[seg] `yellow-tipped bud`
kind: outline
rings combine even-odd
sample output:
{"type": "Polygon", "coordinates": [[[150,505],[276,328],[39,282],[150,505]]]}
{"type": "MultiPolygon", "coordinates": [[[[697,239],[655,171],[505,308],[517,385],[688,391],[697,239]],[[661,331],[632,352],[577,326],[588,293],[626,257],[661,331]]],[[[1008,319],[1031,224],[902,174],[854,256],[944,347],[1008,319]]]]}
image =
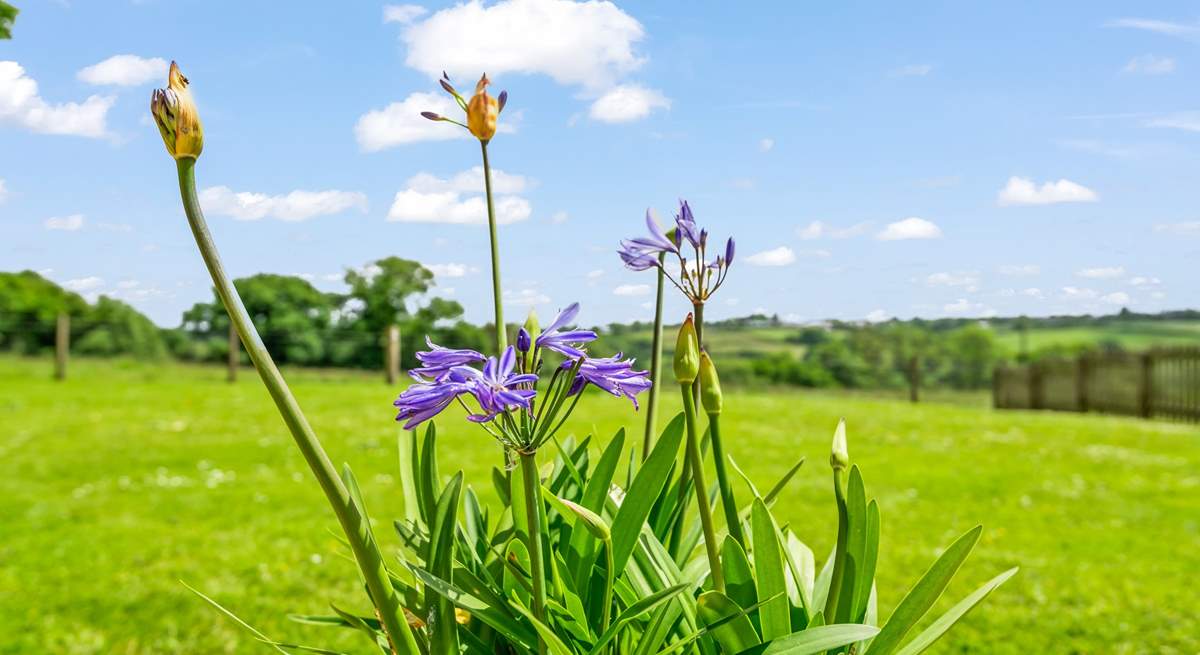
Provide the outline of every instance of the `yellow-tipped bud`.
{"type": "Polygon", "coordinates": [[[702,405],[708,414],[717,415],[721,413],[723,405],[723,397],[717,371],[712,360],[706,351],[702,350],[700,354],[699,372],[698,376],[700,384],[700,394],[702,405]]]}
{"type": "Polygon", "coordinates": [[[175,159],[188,158],[198,158],[203,148],[203,128],[189,88],[189,81],[181,72],[176,63],[172,62],[169,69],[168,86],[164,89],[157,89],[152,92],[151,111],[169,154],[175,159]]]}
{"type": "Polygon", "coordinates": [[[469,101],[466,108],[468,128],[472,134],[482,141],[487,142],[495,135],[497,128],[497,120],[499,112],[499,101],[487,93],[486,88],[490,82],[485,73],[477,84],[474,96],[469,101]]]}
{"type": "Polygon", "coordinates": [[[830,461],[831,466],[835,471],[847,469],[850,463],[849,459],[847,441],[845,427],[845,420],[841,419],[838,423],[832,443],[830,461]]]}
{"type": "Polygon", "coordinates": [[[697,377],[700,366],[700,358],[697,334],[695,328],[692,314],[690,312],[679,331],[674,354],[674,371],[677,382],[691,384],[697,377]]]}

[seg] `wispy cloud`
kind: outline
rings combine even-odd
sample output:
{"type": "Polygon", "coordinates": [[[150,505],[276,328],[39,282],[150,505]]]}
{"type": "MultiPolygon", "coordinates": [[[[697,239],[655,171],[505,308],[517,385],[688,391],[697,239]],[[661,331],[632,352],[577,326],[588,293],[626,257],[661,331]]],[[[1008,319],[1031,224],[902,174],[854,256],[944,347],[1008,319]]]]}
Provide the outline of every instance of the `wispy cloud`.
{"type": "Polygon", "coordinates": [[[136,86],[155,81],[165,82],[169,63],[163,58],[145,58],[130,54],[119,54],[82,69],[77,73],[77,78],[87,84],[98,86],[136,86]]]}
{"type": "Polygon", "coordinates": [[[651,287],[647,284],[625,284],[617,286],[613,290],[613,294],[619,296],[645,296],[651,294],[651,287]]]}
{"type": "Polygon", "coordinates": [[[478,268],[470,265],[459,263],[441,263],[439,264],[424,264],[425,268],[432,272],[435,276],[443,278],[457,278],[478,272],[478,268]]]}
{"type": "MultiPolygon", "coordinates": [[[[388,221],[463,224],[482,224],[487,222],[487,208],[484,196],[483,172],[481,167],[474,167],[445,180],[428,173],[419,173],[408,180],[404,189],[396,193],[388,215],[388,221]]],[[[520,195],[530,184],[525,176],[509,174],[499,170],[492,170],[497,220],[498,224],[509,224],[528,219],[533,211],[529,201],[520,195]]]]}
{"type": "Polygon", "coordinates": [[[970,292],[977,291],[980,280],[978,272],[972,271],[967,272],[939,272],[928,275],[925,279],[926,286],[937,287],[961,287],[970,292]]]}
{"type": "Polygon", "coordinates": [[[815,220],[804,226],[797,228],[796,232],[798,237],[805,240],[813,240],[821,238],[843,239],[864,235],[871,227],[871,222],[863,222],[847,227],[840,227],[831,225],[823,221],[815,220]]]}
{"type": "Polygon", "coordinates": [[[1076,275],[1080,277],[1094,279],[1111,279],[1125,276],[1125,269],[1121,266],[1109,266],[1107,267],[1098,267],[1086,268],[1076,271],[1076,275]]]}
{"type": "Polygon", "coordinates": [[[236,192],[226,186],[216,186],[203,189],[200,194],[201,203],[211,214],[228,216],[238,220],[253,221],[269,218],[285,221],[303,221],[319,216],[335,214],[354,209],[365,214],[368,208],[367,198],[363,193],[335,190],[312,191],[295,190],[283,195],[271,195],[254,192],[236,192]]]}
{"type": "Polygon", "coordinates": [[[1177,129],[1192,132],[1200,132],[1200,111],[1186,111],[1184,112],[1177,112],[1146,119],[1143,123],[1146,127],[1177,129]]]}
{"type": "Polygon", "coordinates": [[[608,123],[624,123],[643,119],[656,109],[670,109],[671,101],[659,91],[635,84],[623,84],[608,90],[591,104],[588,114],[593,120],[608,123]]]}
{"type": "Polygon", "coordinates": [[[933,66],[929,64],[908,64],[892,70],[890,74],[894,77],[922,77],[927,75],[933,70],[933,66]]]}
{"type": "Polygon", "coordinates": [[[1030,276],[1040,274],[1040,266],[1033,264],[1025,264],[1023,265],[1003,265],[998,269],[1001,274],[1011,276],[1030,276]]]}
{"type": "Polygon", "coordinates": [[[1157,233],[1168,234],[1182,236],[1200,236],[1200,221],[1185,221],[1187,222],[1167,223],[1155,225],[1154,230],[1157,233]]]}
{"type": "Polygon", "coordinates": [[[1186,23],[1155,19],[1130,17],[1111,20],[1105,24],[1109,27],[1136,29],[1170,36],[1190,39],[1200,37],[1200,23],[1186,23]]]}
{"type": "Polygon", "coordinates": [[[385,5],[383,9],[383,21],[386,23],[398,23],[403,25],[407,25],[411,23],[416,19],[428,13],[428,10],[424,7],[412,4],[402,4],[398,5],[385,5]]]}
{"type": "Polygon", "coordinates": [[[942,238],[942,231],[935,223],[919,217],[910,217],[902,220],[890,223],[881,231],[876,234],[875,238],[883,241],[908,240],[933,239],[942,238]]]}
{"type": "Polygon", "coordinates": [[[774,139],[770,138],[761,138],[758,143],[758,148],[760,152],[767,152],[771,151],[775,147],[775,143],[774,139]]]}
{"type": "Polygon", "coordinates": [[[1122,68],[1122,72],[1130,74],[1159,75],[1169,74],[1175,70],[1176,66],[1175,60],[1169,57],[1162,57],[1151,54],[1147,54],[1134,57],[1122,68]]]}
{"type": "Polygon", "coordinates": [[[796,256],[792,249],[786,246],[781,246],[776,248],[755,253],[746,258],[747,263],[755,266],[774,267],[785,266],[796,262],[796,256]]]}
{"type": "Polygon", "coordinates": [[[84,215],[78,213],[60,217],[51,217],[44,220],[43,224],[46,229],[50,230],[73,231],[79,230],[84,226],[85,220],[84,215]]]}
{"type": "Polygon", "coordinates": [[[1032,179],[1013,176],[1009,180],[1005,187],[998,193],[997,202],[1000,206],[1037,205],[1077,202],[1095,202],[1098,198],[1097,194],[1090,189],[1067,179],[1061,179],[1055,182],[1045,182],[1039,187],[1032,179]]]}

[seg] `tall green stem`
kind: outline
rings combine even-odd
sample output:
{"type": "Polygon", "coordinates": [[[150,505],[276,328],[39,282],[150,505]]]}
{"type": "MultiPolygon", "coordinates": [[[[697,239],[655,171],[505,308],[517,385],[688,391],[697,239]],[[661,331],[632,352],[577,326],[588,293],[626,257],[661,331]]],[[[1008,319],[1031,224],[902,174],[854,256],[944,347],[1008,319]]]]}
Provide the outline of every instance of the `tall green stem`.
{"type": "Polygon", "coordinates": [[[714,461],[723,510],[726,520],[728,532],[744,549],[746,545],[731,484],[725,464],[725,458],[720,429],[719,414],[713,413],[708,413],[710,433],[713,450],[714,461]]]}
{"type": "Polygon", "coordinates": [[[480,141],[481,145],[485,184],[485,188],[488,217],[492,274],[494,309],[494,319],[496,334],[496,351],[498,355],[507,348],[507,337],[503,314],[498,242],[496,217],[495,212],[487,141],[480,141]]]}
{"type": "MultiPolygon", "coordinates": [[[[657,269],[657,283],[656,306],[652,340],[652,348],[650,373],[652,385],[650,389],[646,412],[646,420],[642,454],[643,461],[647,458],[652,448],[657,431],[656,422],[657,416],[659,387],[661,378],[663,322],[664,273],[661,267],[657,269]]],[[[660,266],[665,256],[664,252],[660,257],[660,266]]]]}
{"type": "MultiPolygon", "coordinates": [[[[532,596],[532,610],[535,617],[545,624],[546,581],[542,551],[540,517],[541,488],[535,453],[521,453],[519,458],[522,478],[526,520],[526,525],[531,572],[532,596]]],[[[539,637],[539,652],[544,652],[544,645],[539,637]]]]}
{"type": "Polygon", "coordinates": [[[418,655],[420,651],[392,585],[381,555],[371,533],[369,522],[352,498],[265,347],[236,290],[225,271],[201,210],[196,191],[194,174],[195,158],[177,159],[179,183],[183,206],[198,247],[211,276],[217,292],[250,358],[305,459],[325,494],[336,515],[366,582],[366,586],[394,650],[404,655],[418,655]]]}
{"type": "MultiPolygon", "coordinates": [[[[675,556],[678,552],[683,534],[683,529],[686,519],[686,513],[683,508],[687,501],[687,488],[686,484],[681,484],[677,502],[682,508],[677,515],[674,526],[669,536],[668,543],[668,552],[675,556]]],[[[704,304],[700,302],[693,302],[693,321],[697,336],[697,346],[703,349],[703,314],[704,304]]],[[[698,379],[691,386],[691,396],[693,407],[699,406],[700,383],[698,379]]],[[[691,475],[692,466],[690,458],[684,458],[680,479],[685,480],[691,475]]],[[[702,455],[699,461],[703,461],[702,455]]]]}
{"type": "MultiPolygon", "coordinates": [[[[694,323],[697,336],[697,345],[699,349],[704,350],[704,302],[694,302],[693,307],[694,323]]],[[[698,378],[693,384],[693,400],[696,405],[699,406],[700,383],[698,378]]]]}
{"type": "Polygon", "coordinates": [[[687,457],[690,465],[702,528],[704,535],[705,547],[715,591],[725,593],[725,583],[721,566],[715,528],[709,502],[702,457],[697,434],[697,424],[696,408],[690,385],[684,383],[680,385],[684,407],[687,438],[687,457]]]}

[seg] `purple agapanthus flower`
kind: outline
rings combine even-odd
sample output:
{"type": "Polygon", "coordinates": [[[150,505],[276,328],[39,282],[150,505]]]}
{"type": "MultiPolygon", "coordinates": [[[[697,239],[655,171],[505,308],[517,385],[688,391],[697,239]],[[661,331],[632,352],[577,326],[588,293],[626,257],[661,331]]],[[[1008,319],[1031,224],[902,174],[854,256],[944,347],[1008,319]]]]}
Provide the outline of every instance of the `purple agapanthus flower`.
{"type": "Polygon", "coordinates": [[[597,334],[592,330],[566,329],[567,325],[573,322],[579,311],[579,305],[576,301],[561,311],[551,324],[546,327],[537,338],[535,342],[537,347],[551,350],[571,359],[577,359],[586,355],[578,346],[583,343],[592,341],[597,338],[597,334]]]}
{"type": "Polygon", "coordinates": [[[404,429],[411,429],[441,412],[460,395],[467,392],[469,385],[444,378],[433,382],[424,382],[410,386],[402,392],[393,405],[400,409],[396,417],[397,421],[405,420],[404,429]]]}
{"type": "MultiPolygon", "coordinates": [[[[570,396],[579,393],[586,384],[591,384],[617,397],[625,397],[631,400],[636,410],[638,405],[636,396],[650,388],[652,384],[649,378],[649,371],[639,371],[633,370],[634,359],[621,359],[623,354],[619,353],[613,356],[604,358],[586,358],[581,362],[569,392],[570,396]]],[[[572,368],[576,362],[567,361],[562,364],[563,368],[572,368]]]]}
{"type": "Polygon", "coordinates": [[[653,218],[651,212],[647,211],[646,224],[651,236],[622,240],[618,253],[626,267],[632,270],[640,271],[657,268],[694,303],[704,303],[723,282],[733,260],[735,249],[734,241],[731,237],[726,243],[723,256],[719,254],[711,261],[706,261],[709,231],[698,226],[688,202],[681,200],[679,212],[675,217],[675,227],[672,238],[667,236],[653,218]],[[678,260],[678,266],[666,267],[659,257],[672,253],[678,260]],[[694,254],[693,258],[686,257],[681,247],[686,243],[691,246],[694,254]]]}
{"type": "Polygon", "coordinates": [[[498,414],[513,408],[529,409],[531,401],[537,394],[533,388],[522,388],[522,385],[531,385],[538,380],[538,376],[532,373],[514,374],[516,359],[515,349],[509,345],[499,359],[488,356],[482,371],[467,366],[457,367],[451,373],[451,379],[462,377],[468,388],[468,392],[476,398],[482,411],[468,417],[475,422],[486,422],[491,420],[498,414]]]}
{"type": "Polygon", "coordinates": [[[433,343],[427,335],[426,341],[429,351],[420,351],[415,355],[422,366],[409,371],[411,377],[420,382],[444,379],[453,367],[485,361],[484,354],[468,349],[452,349],[443,347],[433,343]]]}

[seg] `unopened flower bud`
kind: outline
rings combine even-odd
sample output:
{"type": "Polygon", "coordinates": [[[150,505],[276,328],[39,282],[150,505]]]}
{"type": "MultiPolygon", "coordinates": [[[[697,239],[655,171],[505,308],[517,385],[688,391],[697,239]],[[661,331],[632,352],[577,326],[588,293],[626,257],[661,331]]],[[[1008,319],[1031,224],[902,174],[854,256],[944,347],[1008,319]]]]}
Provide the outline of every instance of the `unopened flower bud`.
{"type": "Polygon", "coordinates": [[[836,471],[848,468],[850,462],[848,452],[847,440],[845,430],[845,419],[840,419],[835,432],[832,444],[830,460],[831,467],[836,471]]]}
{"type": "Polygon", "coordinates": [[[425,118],[432,121],[439,121],[444,120],[442,116],[434,112],[428,111],[424,111],[420,114],[425,118]]]}
{"type": "Polygon", "coordinates": [[[203,146],[203,130],[193,98],[189,89],[189,81],[180,71],[176,63],[172,62],[169,69],[168,86],[164,89],[157,89],[152,92],[151,111],[169,154],[175,159],[188,158],[197,158],[201,153],[203,146]]]}
{"type": "Polygon", "coordinates": [[[695,381],[699,371],[700,360],[697,334],[695,328],[692,314],[690,312],[679,331],[674,354],[674,371],[677,382],[690,384],[695,381]]]}
{"type": "Polygon", "coordinates": [[[530,370],[532,363],[532,345],[541,333],[539,322],[535,311],[531,309],[524,324],[518,333],[517,342],[517,349],[524,353],[522,358],[525,365],[525,370],[530,370]]]}
{"type": "Polygon", "coordinates": [[[475,94],[468,103],[466,111],[468,128],[474,136],[485,142],[489,141],[496,133],[499,109],[498,100],[487,94],[486,87],[490,82],[485,73],[477,84],[475,94]]]}
{"type": "Polygon", "coordinates": [[[528,351],[531,345],[531,338],[527,330],[523,327],[521,327],[518,332],[516,342],[516,347],[518,351],[523,353],[528,351]]]}
{"type": "Polygon", "coordinates": [[[717,371],[712,360],[706,351],[701,350],[700,355],[699,377],[701,402],[706,412],[711,415],[718,415],[722,412],[723,398],[717,371]]]}

